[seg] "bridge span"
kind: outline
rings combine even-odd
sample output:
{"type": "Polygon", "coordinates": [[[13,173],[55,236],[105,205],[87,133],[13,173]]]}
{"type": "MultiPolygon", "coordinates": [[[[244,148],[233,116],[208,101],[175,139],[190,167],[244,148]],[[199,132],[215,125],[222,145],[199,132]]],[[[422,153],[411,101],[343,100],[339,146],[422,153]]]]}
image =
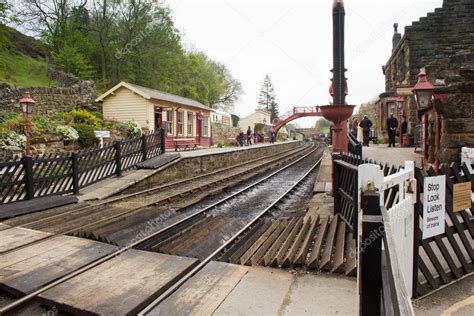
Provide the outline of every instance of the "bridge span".
{"type": "Polygon", "coordinates": [[[313,116],[323,116],[321,111],[320,106],[301,106],[299,107],[293,107],[293,109],[289,111],[280,117],[274,120],[273,125],[274,123],[274,129],[277,134],[280,128],[284,126],[291,121],[302,117],[313,116]]]}

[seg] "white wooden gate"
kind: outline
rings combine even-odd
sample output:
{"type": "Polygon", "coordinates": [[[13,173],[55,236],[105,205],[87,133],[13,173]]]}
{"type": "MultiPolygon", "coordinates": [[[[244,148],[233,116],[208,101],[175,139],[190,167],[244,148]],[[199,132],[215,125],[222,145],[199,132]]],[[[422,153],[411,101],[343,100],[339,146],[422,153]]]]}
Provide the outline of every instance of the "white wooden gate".
{"type": "MultiPolygon", "coordinates": [[[[358,190],[359,197],[358,201],[361,201],[361,193],[370,190],[377,190],[380,194],[380,205],[387,209],[394,239],[396,255],[406,290],[412,297],[413,267],[414,226],[416,195],[416,188],[415,169],[413,161],[406,161],[403,169],[396,173],[384,177],[383,173],[380,166],[375,164],[363,164],[358,167],[358,173],[359,177],[358,190]],[[386,192],[392,193],[396,191],[398,186],[398,190],[392,198],[385,201],[384,198],[386,192]]],[[[360,202],[359,203],[358,211],[359,217],[359,223],[362,223],[360,202]]],[[[358,242],[361,243],[361,235],[359,235],[358,242]]],[[[360,225],[358,232],[362,231],[360,225]]]]}

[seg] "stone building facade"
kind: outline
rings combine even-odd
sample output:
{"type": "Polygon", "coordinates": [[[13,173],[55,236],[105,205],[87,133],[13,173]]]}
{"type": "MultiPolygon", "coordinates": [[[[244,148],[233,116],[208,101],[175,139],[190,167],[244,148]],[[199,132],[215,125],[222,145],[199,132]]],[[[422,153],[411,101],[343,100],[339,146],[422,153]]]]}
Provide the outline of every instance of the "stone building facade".
{"type": "Polygon", "coordinates": [[[474,48],[474,0],[444,0],[441,8],[437,8],[426,16],[406,27],[403,37],[399,32],[396,24],[394,30],[392,55],[383,67],[383,72],[385,76],[385,91],[380,95],[380,99],[377,103],[377,118],[380,128],[379,132],[382,137],[386,136],[386,120],[391,112],[400,120],[402,115],[407,116],[408,126],[408,134],[423,143],[422,135],[425,135],[424,142],[427,161],[433,162],[437,154],[442,162],[454,161],[457,151],[458,142],[463,141],[470,146],[474,144],[470,138],[474,139],[474,135],[467,137],[468,133],[454,139],[445,134],[450,132],[447,124],[453,124],[458,119],[467,119],[468,114],[455,109],[466,107],[458,102],[470,103],[467,89],[469,85],[465,80],[470,80],[468,74],[473,68],[469,57],[474,48]],[[424,113],[417,111],[416,104],[412,91],[413,87],[416,83],[420,68],[426,68],[429,79],[437,88],[437,94],[447,93],[447,99],[436,101],[434,108],[424,113]],[[434,123],[436,110],[441,116],[441,148],[434,148],[434,123]],[[422,115],[427,115],[427,126],[421,127],[421,119],[422,115]],[[448,143],[455,140],[456,144],[448,143]],[[424,127],[425,133],[421,133],[424,127]]]}

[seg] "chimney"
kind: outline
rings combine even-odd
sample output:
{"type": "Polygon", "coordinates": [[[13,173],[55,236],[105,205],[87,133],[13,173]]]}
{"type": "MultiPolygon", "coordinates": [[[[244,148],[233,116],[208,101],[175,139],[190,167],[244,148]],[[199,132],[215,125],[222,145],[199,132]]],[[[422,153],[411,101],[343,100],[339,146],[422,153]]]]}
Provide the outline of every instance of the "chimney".
{"type": "Polygon", "coordinates": [[[392,40],[392,52],[394,51],[401,39],[401,35],[398,31],[398,23],[394,23],[393,28],[394,26],[394,34],[392,40]]]}

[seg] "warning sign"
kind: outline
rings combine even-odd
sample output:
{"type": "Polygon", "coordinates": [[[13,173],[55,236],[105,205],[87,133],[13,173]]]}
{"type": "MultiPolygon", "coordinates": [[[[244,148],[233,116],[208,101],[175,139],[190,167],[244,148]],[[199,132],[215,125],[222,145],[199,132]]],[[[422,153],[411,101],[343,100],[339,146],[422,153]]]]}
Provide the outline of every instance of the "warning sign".
{"type": "Polygon", "coordinates": [[[465,182],[463,183],[458,183],[453,185],[453,211],[456,212],[464,210],[468,208],[471,208],[471,182],[465,182]]]}
{"type": "Polygon", "coordinates": [[[442,176],[430,177],[425,178],[424,183],[423,206],[423,239],[429,238],[441,234],[445,233],[445,175],[442,176]]]}

